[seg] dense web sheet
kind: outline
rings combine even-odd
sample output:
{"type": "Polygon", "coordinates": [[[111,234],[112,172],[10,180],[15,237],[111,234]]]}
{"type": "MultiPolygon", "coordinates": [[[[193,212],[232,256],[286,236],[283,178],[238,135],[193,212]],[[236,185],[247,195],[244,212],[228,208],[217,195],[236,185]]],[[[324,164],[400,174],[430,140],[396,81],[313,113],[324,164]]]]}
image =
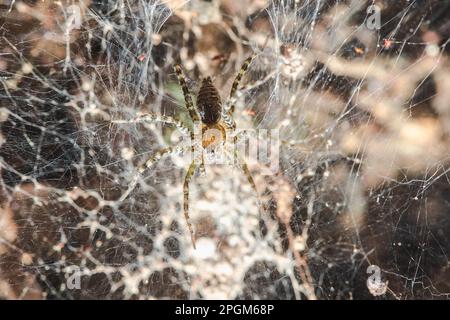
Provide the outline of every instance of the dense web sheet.
{"type": "Polygon", "coordinates": [[[450,293],[450,171],[450,69],[448,44],[450,32],[450,0],[380,1],[309,0],[181,1],[134,0],[102,1],[22,1],[0,0],[0,297],[10,299],[153,298],[294,299],[352,299],[369,298],[396,299],[445,299],[450,293]],[[183,213],[183,182],[190,160],[184,149],[190,142],[185,130],[193,128],[173,66],[177,62],[183,67],[191,93],[196,94],[203,78],[211,75],[224,100],[244,59],[256,54],[236,95],[235,118],[238,128],[279,130],[279,170],[268,173],[267,164],[253,161],[248,165],[258,189],[257,195],[239,168],[227,165],[209,165],[204,174],[195,171],[190,190],[190,215],[197,234],[197,250],[193,249],[183,213]],[[161,147],[182,146],[175,152],[158,160],[140,175],[138,168],[161,147]],[[146,113],[174,118],[181,124],[134,121],[146,113]]]}

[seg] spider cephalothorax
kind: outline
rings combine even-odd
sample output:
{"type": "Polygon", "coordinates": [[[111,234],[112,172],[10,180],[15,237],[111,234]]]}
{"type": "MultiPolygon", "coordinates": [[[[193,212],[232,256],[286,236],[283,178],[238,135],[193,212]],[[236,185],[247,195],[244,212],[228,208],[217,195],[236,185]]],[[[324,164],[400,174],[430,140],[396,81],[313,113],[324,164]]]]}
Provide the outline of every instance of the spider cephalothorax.
{"type": "MultiPolygon", "coordinates": [[[[236,126],[233,118],[235,97],[239,84],[253,57],[250,57],[245,60],[232,85],[227,109],[223,110],[221,99],[218,91],[212,82],[211,76],[203,79],[197,97],[197,105],[195,106],[193,102],[180,65],[175,65],[175,70],[184,96],[185,104],[192,122],[196,125],[200,123],[202,136],[201,147],[206,151],[213,149],[216,145],[225,143],[228,131],[233,137],[233,143],[236,143],[237,139],[234,133],[236,126]]],[[[190,134],[191,142],[191,153],[194,154],[196,145],[194,130],[188,128],[180,122],[170,117],[151,114],[145,114],[133,120],[113,120],[114,123],[160,122],[173,124],[181,131],[190,134]]],[[[183,191],[184,197],[184,203],[183,208],[185,217],[191,237],[192,243],[195,249],[195,236],[192,225],[189,220],[189,183],[197,167],[203,168],[203,156],[200,165],[194,158],[187,171],[184,181],[183,191]]],[[[138,172],[134,177],[127,191],[121,196],[120,200],[124,200],[135,187],[141,174],[150,166],[164,155],[180,151],[184,151],[183,147],[176,145],[159,150],[142,165],[138,168],[138,172]]],[[[245,162],[234,147],[234,156],[239,163],[250,184],[256,192],[256,186],[245,162]]]]}

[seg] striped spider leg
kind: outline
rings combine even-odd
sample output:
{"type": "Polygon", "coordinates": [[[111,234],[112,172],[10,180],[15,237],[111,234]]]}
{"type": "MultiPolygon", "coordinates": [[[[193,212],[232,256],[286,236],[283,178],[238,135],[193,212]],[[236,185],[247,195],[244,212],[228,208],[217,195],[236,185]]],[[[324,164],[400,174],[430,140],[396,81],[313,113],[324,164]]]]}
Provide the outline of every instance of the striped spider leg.
{"type": "MultiPolygon", "coordinates": [[[[191,154],[194,158],[191,163],[185,176],[183,187],[183,210],[185,219],[190,233],[192,245],[196,250],[195,238],[195,234],[191,223],[189,219],[189,184],[197,166],[195,156],[196,147],[195,142],[195,134],[192,130],[190,133],[191,143],[191,154]]],[[[197,111],[194,105],[183,73],[181,67],[177,64],[174,68],[178,78],[179,83],[182,89],[186,107],[188,111],[194,126],[200,121],[200,116],[197,111]]],[[[202,171],[204,171],[204,164],[202,160],[201,165],[202,171]]]]}
{"type": "Polygon", "coordinates": [[[233,154],[234,158],[239,164],[242,170],[246,176],[248,181],[254,190],[257,195],[258,195],[256,184],[250,172],[246,161],[242,158],[237,149],[237,143],[239,135],[235,133],[236,128],[236,124],[234,120],[234,114],[236,99],[236,94],[241,83],[241,81],[253,59],[255,58],[255,55],[252,55],[245,60],[242,65],[238,73],[233,82],[228,100],[229,104],[228,109],[224,111],[223,116],[224,122],[227,127],[233,134],[233,146],[234,150],[233,154]]]}
{"type": "MultiPolygon", "coordinates": [[[[139,178],[145,170],[147,168],[151,167],[153,163],[154,163],[160,159],[164,156],[172,154],[181,153],[186,151],[184,147],[180,146],[169,146],[171,147],[162,148],[146,160],[143,164],[138,167],[137,171],[134,175],[127,189],[121,196],[118,201],[124,201],[135,188],[138,182],[139,178]]],[[[192,131],[186,127],[180,122],[171,117],[160,115],[146,113],[135,118],[127,120],[112,120],[111,123],[122,124],[145,123],[166,123],[175,125],[180,132],[184,135],[186,135],[192,131]]]]}
{"type": "Polygon", "coordinates": [[[236,95],[237,91],[242,79],[255,56],[256,55],[252,55],[245,60],[233,82],[228,100],[228,105],[226,110],[224,110],[223,115],[224,122],[227,126],[227,128],[231,130],[235,130],[236,126],[233,116],[235,108],[236,99],[236,95]]]}

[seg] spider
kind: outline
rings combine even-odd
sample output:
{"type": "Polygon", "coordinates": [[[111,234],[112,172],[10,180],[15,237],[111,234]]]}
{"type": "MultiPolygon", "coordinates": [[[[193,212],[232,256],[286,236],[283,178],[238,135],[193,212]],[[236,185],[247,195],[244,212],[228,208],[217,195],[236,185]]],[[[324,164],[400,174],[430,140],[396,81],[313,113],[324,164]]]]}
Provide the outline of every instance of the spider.
{"type": "MultiPolygon", "coordinates": [[[[202,154],[200,163],[194,158],[189,166],[185,175],[183,187],[183,207],[184,215],[191,238],[192,243],[194,250],[196,247],[196,237],[190,220],[189,209],[189,185],[197,167],[204,173],[204,164],[203,151],[208,151],[212,145],[224,144],[228,137],[232,137],[232,141],[235,146],[238,136],[235,134],[236,126],[233,116],[237,91],[242,79],[254,57],[254,55],[245,60],[234,80],[227,103],[228,108],[223,108],[220,96],[217,89],[213,84],[211,77],[204,78],[197,95],[197,102],[195,106],[188,88],[181,66],[177,64],[173,66],[183,93],[186,108],[193,123],[200,123],[202,137],[201,144],[202,154]],[[219,132],[221,134],[208,134],[209,131],[219,132]]],[[[186,127],[180,122],[171,117],[146,113],[134,119],[128,120],[112,120],[113,123],[161,122],[175,125],[182,133],[190,135],[190,142],[191,154],[193,155],[196,150],[195,137],[194,130],[186,127]]],[[[161,149],[152,156],[142,165],[138,167],[138,172],[134,177],[127,190],[118,201],[124,200],[136,186],[139,176],[148,168],[162,157],[169,154],[185,151],[183,147],[176,145],[161,149]]],[[[257,194],[256,185],[245,161],[234,147],[234,158],[240,163],[240,167],[246,176],[248,181],[257,194]]]]}

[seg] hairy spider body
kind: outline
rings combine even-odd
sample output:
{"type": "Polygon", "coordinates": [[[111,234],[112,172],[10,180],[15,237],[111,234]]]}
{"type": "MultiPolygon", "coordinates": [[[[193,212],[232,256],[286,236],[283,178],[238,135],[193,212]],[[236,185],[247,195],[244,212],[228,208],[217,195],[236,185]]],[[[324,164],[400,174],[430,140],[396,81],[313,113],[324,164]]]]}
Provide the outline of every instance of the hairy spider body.
{"type": "MultiPolygon", "coordinates": [[[[232,85],[230,95],[228,101],[228,108],[224,111],[219,93],[213,84],[210,76],[203,79],[197,97],[197,106],[194,105],[181,68],[178,64],[174,68],[184,95],[185,104],[194,125],[201,121],[201,133],[202,135],[201,146],[206,152],[214,152],[216,146],[225,144],[228,131],[233,135],[236,126],[233,117],[236,92],[244,74],[253,59],[253,55],[245,60],[232,85]]],[[[194,174],[197,167],[204,170],[204,160],[202,151],[201,161],[200,165],[193,159],[186,173],[183,186],[184,203],[183,204],[184,215],[191,237],[192,244],[195,250],[195,234],[189,219],[189,184],[194,174]]],[[[185,127],[182,123],[170,117],[146,114],[133,120],[115,120],[114,123],[162,122],[173,124],[182,132],[189,132],[191,140],[191,153],[194,154],[196,148],[194,131],[185,127]]],[[[126,192],[121,196],[120,200],[124,200],[136,186],[140,175],[149,167],[163,156],[172,153],[185,151],[180,146],[169,146],[158,151],[141,166],[131,182],[126,192]]],[[[244,160],[240,156],[235,147],[233,155],[240,164],[240,166],[257,195],[257,191],[255,183],[244,160]]],[[[235,144],[237,140],[237,136],[234,133],[233,142],[235,144]]]]}
{"type": "Polygon", "coordinates": [[[203,80],[197,96],[197,108],[199,112],[202,124],[202,147],[208,150],[220,143],[225,143],[226,139],[226,126],[221,122],[222,106],[221,99],[218,91],[214,85],[213,85],[211,77],[205,77],[203,80]]]}
{"type": "Polygon", "coordinates": [[[219,122],[221,118],[222,109],[222,105],[219,93],[215,86],[214,86],[212,82],[211,77],[203,78],[202,84],[198,93],[197,98],[197,107],[199,111],[202,123],[206,125],[213,125],[219,122]]]}

